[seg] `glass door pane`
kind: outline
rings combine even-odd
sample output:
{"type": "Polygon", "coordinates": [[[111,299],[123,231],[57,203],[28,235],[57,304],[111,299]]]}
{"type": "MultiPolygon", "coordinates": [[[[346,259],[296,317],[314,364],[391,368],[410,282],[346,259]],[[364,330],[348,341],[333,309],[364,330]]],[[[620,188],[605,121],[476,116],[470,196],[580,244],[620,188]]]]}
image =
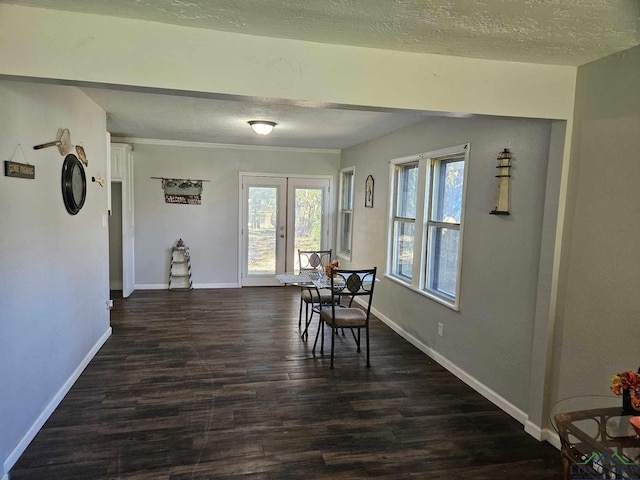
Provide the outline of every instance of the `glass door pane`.
{"type": "MultiPolygon", "coordinates": [[[[322,189],[298,188],[295,191],[295,208],[294,247],[295,251],[302,250],[321,250],[322,241],[321,237],[322,227],[322,205],[323,193],[322,189]]],[[[294,271],[299,268],[297,255],[295,255],[295,260],[294,271]]]]}
{"type": "Polygon", "coordinates": [[[286,203],[286,179],[279,177],[264,177],[242,176],[243,205],[241,230],[243,251],[242,286],[259,286],[278,285],[274,275],[285,272],[286,225],[285,221],[286,203]]]}
{"type": "Polygon", "coordinates": [[[327,204],[329,183],[329,179],[318,179],[288,178],[288,217],[287,234],[288,238],[287,245],[287,271],[297,271],[299,267],[298,250],[318,250],[327,249],[329,244],[328,237],[327,204]]]}
{"type": "Polygon", "coordinates": [[[277,210],[277,187],[260,187],[250,186],[248,190],[248,220],[247,225],[248,249],[247,274],[276,274],[277,210]]]}

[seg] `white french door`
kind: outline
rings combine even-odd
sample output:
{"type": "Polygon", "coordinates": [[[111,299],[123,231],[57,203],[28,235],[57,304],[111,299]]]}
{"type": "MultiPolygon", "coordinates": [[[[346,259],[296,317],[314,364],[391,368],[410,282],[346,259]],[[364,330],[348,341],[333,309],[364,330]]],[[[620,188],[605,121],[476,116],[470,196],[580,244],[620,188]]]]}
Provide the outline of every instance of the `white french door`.
{"type": "Polygon", "coordinates": [[[246,286],[263,286],[280,284],[274,279],[276,274],[296,270],[298,261],[297,249],[328,249],[330,235],[329,208],[329,199],[330,177],[288,177],[241,174],[241,209],[242,213],[240,227],[241,249],[241,285],[246,286]]]}

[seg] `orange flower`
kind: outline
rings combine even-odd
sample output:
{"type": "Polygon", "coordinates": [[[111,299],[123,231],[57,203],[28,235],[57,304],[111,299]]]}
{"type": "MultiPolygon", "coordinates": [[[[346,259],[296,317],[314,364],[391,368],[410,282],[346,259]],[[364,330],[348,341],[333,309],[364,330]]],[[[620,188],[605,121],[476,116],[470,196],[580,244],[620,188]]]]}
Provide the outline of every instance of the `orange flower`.
{"type": "Polygon", "coordinates": [[[336,260],[327,264],[325,268],[325,272],[327,276],[328,277],[335,276],[332,271],[332,270],[340,268],[339,267],[339,261],[336,260]]]}
{"type": "Polygon", "coordinates": [[[619,397],[622,393],[622,380],[620,376],[615,374],[612,378],[612,384],[610,388],[613,393],[619,397]]]}
{"type": "Polygon", "coordinates": [[[622,395],[623,391],[626,389],[634,391],[640,390],[640,375],[633,371],[627,371],[617,374],[612,377],[610,390],[616,395],[622,395]]]}

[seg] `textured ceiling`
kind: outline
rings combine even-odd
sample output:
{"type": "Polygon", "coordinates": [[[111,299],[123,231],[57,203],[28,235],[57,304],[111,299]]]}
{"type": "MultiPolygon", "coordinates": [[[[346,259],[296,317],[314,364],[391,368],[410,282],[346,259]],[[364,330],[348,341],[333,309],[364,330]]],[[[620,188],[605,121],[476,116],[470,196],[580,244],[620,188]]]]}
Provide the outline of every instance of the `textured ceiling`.
{"type": "Polygon", "coordinates": [[[383,135],[403,127],[420,122],[431,115],[427,112],[415,111],[377,111],[353,109],[321,108],[311,108],[285,104],[268,103],[247,97],[242,101],[217,98],[201,98],[185,96],[88,88],[81,89],[108,112],[108,128],[113,136],[197,142],[305,148],[319,148],[342,149],[383,135]],[[254,134],[247,122],[254,119],[274,120],[278,123],[272,135],[262,136],[254,134]]]}
{"type": "Polygon", "coordinates": [[[640,0],[216,0],[0,0],[5,3],[116,16],[245,34],[296,39],[324,43],[351,45],[403,51],[514,61],[578,66],[618,51],[640,44],[640,0]]]}
{"type": "MultiPolygon", "coordinates": [[[[2,3],[129,18],[237,33],[394,50],[512,61],[577,66],[640,44],[640,0],[108,0],[0,0],[2,3]]],[[[219,143],[317,148],[345,148],[420,121],[429,116],[429,112],[401,111],[379,111],[332,108],[311,108],[282,104],[271,104],[253,99],[205,98],[117,90],[83,89],[108,112],[108,128],[115,135],[143,138],[219,143]],[[279,122],[274,133],[267,137],[255,136],[245,122],[256,117],[279,122]]]]}

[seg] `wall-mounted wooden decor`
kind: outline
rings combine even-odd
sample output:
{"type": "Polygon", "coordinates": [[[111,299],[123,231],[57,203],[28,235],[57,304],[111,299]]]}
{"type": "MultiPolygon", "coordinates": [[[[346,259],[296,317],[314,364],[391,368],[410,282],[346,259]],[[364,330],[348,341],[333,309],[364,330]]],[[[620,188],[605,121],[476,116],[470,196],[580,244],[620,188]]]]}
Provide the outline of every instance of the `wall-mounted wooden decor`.
{"type": "Polygon", "coordinates": [[[162,186],[165,196],[165,203],[196,205],[201,205],[202,183],[210,180],[174,179],[161,177],[150,177],[153,178],[162,180],[162,186]]]}
{"type": "Polygon", "coordinates": [[[49,142],[41,144],[34,146],[34,150],[38,150],[54,146],[57,146],[60,155],[65,156],[70,152],[72,147],[71,143],[70,132],[68,129],[58,129],[58,137],[56,141],[49,142]]]}
{"type": "Polygon", "coordinates": [[[496,197],[495,208],[489,213],[496,215],[510,215],[509,210],[509,183],[511,163],[511,153],[506,147],[497,157],[498,162],[496,166],[498,173],[496,176],[498,179],[498,187],[496,197]]]}
{"type": "Polygon", "coordinates": [[[365,207],[369,208],[373,208],[374,185],[374,180],[371,174],[367,176],[365,183],[365,207]]]}

